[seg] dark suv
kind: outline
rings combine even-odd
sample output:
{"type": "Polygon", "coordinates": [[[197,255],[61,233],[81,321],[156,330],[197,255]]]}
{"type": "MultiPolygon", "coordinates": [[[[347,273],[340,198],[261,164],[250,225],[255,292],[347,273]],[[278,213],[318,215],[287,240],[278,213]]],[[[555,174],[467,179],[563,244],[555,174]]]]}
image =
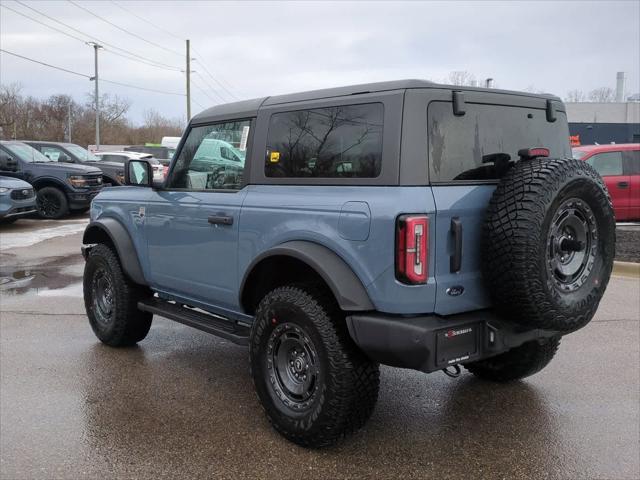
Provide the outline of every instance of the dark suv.
{"type": "Polygon", "coordinates": [[[39,151],[51,160],[61,163],[72,163],[94,167],[100,169],[103,174],[103,183],[111,185],[121,185],[123,177],[123,167],[122,163],[107,161],[98,157],[86,149],[78,145],[70,143],[39,141],[23,141],[39,151]]]}
{"type": "Polygon", "coordinates": [[[63,217],[70,211],[85,211],[89,209],[92,199],[102,190],[102,172],[94,167],[56,162],[48,158],[29,145],[15,141],[0,141],[0,175],[22,179],[33,185],[37,192],[36,207],[41,217],[55,219],[63,217]]]}
{"type": "Polygon", "coordinates": [[[93,203],[90,223],[83,237],[85,259],[84,296],[89,322],[100,341],[112,346],[130,345],[145,339],[155,313],[249,347],[251,373],[258,396],[273,427],[288,439],[304,446],[326,446],[364,425],[374,409],[379,389],[379,364],[458,376],[461,365],[480,378],[503,383],[535,374],[551,362],[562,336],[584,327],[593,317],[609,280],[614,256],[615,228],[611,202],[601,177],[588,163],[571,158],[565,106],[557,96],[439,85],[424,81],[407,80],[284,95],[215,106],[192,118],[163,183],[153,183],[150,163],[131,159],[125,167],[126,187],[104,191],[93,203]]]}

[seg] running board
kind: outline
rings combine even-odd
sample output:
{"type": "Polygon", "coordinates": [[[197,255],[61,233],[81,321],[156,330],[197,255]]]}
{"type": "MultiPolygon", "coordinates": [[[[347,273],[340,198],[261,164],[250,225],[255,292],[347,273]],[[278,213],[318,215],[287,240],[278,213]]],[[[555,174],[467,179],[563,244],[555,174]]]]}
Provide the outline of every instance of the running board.
{"type": "Polygon", "coordinates": [[[217,336],[239,345],[248,345],[249,341],[250,327],[241,325],[232,320],[226,319],[176,304],[155,298],[138,302],[138,309],[144,311],[152,313],[217,336]]]}

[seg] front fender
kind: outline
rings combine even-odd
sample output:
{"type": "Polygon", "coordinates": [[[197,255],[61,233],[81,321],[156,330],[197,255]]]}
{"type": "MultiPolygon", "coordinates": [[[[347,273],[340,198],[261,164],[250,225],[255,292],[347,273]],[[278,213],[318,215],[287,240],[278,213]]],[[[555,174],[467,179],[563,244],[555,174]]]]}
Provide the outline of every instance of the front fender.
{"type": "Polygon", "coordinates": [[[131,280],[140,285],[147,285],[133,242],[126,228],[118,221],[112,218],[103,218],[90,223],[85,230],[83,237],[83,244],[91,244],[102,243],[106,235],[116,249],[120,262],[125,273],[131,280]]]}
{"type": "Polygon", "coordinates": [[[363,284],[346,262],[334,252],[326,247],[309,241],[289,241],[271,248],[263,252],[253,260],[245,272],[240,289],[240,298],[242,298],[247,280],[256,266],[262,261],[273,256],[290,256],[305,263],[321,276],[331,290],[341,308],[346,311],[369,311],[375,309],[363,284]]]}

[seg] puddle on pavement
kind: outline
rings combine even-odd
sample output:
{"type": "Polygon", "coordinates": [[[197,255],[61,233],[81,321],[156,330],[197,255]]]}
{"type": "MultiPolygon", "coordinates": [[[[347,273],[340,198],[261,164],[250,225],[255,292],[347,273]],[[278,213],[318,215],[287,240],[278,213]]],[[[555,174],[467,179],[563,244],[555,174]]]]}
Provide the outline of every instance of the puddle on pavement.
{"type": "Polygon", "coordinates": [[[83,264],[81,256],[74,256],[70,257],[58,257],[40,265],[26,266],[0,266],[0,292],[3,296],[31,294],[43,296],[82,296],[82,287],[81,287],[83,264]]]}

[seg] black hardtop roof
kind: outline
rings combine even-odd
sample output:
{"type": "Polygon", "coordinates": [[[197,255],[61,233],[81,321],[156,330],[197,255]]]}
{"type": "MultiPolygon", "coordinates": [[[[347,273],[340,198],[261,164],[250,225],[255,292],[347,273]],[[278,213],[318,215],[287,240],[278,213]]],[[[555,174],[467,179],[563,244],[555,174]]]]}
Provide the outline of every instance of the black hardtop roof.
{"type": "Polygon", "coordinates": [[[359,94],[408,89],[430,88],[460,91],[473,91],[551,99],[551,100],[562,101],[559,97],[549,94],[536,94],[525,92],[474,87],[439,84],[430,81],[417,79],[389,81],[323,89],[273,96],[252,99],[217,105],[200,112],[192,118],[192,123],[204,123],[231,116],[248,118],[256,116],[260,107],[265,106],[282,104],[359,94]]]}

